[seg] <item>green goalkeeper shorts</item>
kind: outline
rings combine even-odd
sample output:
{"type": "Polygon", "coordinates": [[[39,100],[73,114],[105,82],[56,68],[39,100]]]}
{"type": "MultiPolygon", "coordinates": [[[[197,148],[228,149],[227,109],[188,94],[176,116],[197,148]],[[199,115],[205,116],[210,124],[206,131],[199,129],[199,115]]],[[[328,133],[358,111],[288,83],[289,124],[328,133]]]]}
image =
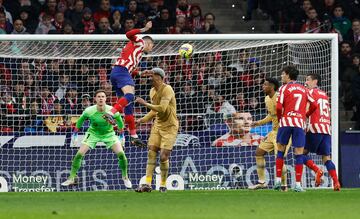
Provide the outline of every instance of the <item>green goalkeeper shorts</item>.
{"type": "Polygon", "coordinates": [[[116,136],[115,132],[107,133],[109,134],[100,135],[89,132],[86,132],[83,140],[82,143],[88,146],[92,149],[94,149],[96,146],[98,142],[103,142],[106,144],[106,148],[111,149],[114,144],[119,143],[120,143],[118,136],[116,136]]]}

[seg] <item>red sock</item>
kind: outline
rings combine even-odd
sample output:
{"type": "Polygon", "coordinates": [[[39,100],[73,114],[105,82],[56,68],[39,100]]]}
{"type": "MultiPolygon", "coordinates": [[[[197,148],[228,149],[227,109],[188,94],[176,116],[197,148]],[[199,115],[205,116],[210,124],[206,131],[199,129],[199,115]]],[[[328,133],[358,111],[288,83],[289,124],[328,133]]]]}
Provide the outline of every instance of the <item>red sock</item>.
{"type": "Polygon", "coordinates": [[[303,164],[296,164],[295,167],[296,178],[296,182],[301,182],[302,175],[303,169],[303,164]]]}
{"type": "Polygon", "coordinates": [[[336,172],[336,171],[337,170],[333,169],[328,171],[329,173],[329,174],[333,180],[334,182],[338,182],[338,178],[336,172]]]}
{"type": "Polygon", "coordinates": [[[276,158],[276,177],[281,177],[282,175],[282,171],[284,163],[284,159],[282,158],[276,158]]]}
{"type": "Polygon", "coordinates": [[[309,168],[315,172],[316,172],[320,169],[319,168],[313,161],[314,160],[310,160],[306,161],[305,165],[309,168]]]}
{"type": "Polygon", "coordinates": [[[113,107],[111,110],[111,111],[114,115],[117,111],[118,112],[122,113],[125,107],[126,106],[128,105],[128,101],[125,97],[121,97],[121,98],[117,100],[117,102],[113,107]]]}
{"type": "Polygon", "coordinates": [[[129,128],[130,135],[136,135],[136,131],[135,120],[133,115],[125,115],[125,123],[128,124],[128,128],[129,128]]]}

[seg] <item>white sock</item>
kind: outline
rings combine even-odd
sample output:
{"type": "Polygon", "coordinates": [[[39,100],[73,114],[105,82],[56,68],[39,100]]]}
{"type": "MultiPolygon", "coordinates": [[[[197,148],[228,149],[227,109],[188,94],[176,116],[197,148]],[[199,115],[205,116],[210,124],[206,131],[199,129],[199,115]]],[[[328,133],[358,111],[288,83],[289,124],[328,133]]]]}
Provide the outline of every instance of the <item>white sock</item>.
{"type": "Polygon", "coordinates": [[[130,136],[134,138],[139,138],[137,134],[135,134],[133,135],[130,136]]]}
{"type": "Polygon", "coordinates": [[[299,187],[301,187],[301,183],[300,182],[296,182],[296,186],[299,187]]]}
{"type": "Polygon", "coordinates": [[[277,183],[281,183],[281,177],[276,177],[276,181],[277,183]]]}

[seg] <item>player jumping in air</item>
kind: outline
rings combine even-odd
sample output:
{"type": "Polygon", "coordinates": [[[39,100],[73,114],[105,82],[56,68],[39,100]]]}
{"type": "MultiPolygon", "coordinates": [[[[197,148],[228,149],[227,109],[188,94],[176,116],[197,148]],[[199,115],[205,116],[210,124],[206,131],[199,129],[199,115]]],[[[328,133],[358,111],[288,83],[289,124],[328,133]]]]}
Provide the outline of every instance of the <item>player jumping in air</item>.
{"type": "Polygon", "coordinates": [[[304,164],[315,172],[316,174],[315,186],[318,187],[321,183],[321,179],[323,172],[320,168],[316,166],[309,156],[307,154],[310,152],[315,153],[322,156],[323,163],[324,163],[333,181],[333,186],[335,191],[340,191],[340,184],[336,173],[336,169],[334,164],[331,159],[331,125],[330,112],[329,99],[326,93],[317,87],[321,84],[321,77],[317,74],[308,74],[306,78],[306,85],[309,90],[309,92],[314,99],[318,107],[314,113],[310,115],[306,136],[306,141],[304,153],[304,164]]]}
{"type": "Polygon", "coordinates": [[[152,51],[154,43],[152,38],[149,36],[144,36],[142,39],[136,35],[145,32],[152,28],[152,22],[148,21],[143,29],[134,29],[126,33],[126,37],[130,40],[123,49],[120,56],[116,62],[111,72],[110,78],[112,85],[115,90],[117,95],[119,98],[117,102],[113,107],[109,113],[104,114],[104,117],[110,124],[115,125],[116,123],[113,116],[116,112],[125,113],[125,122],[128,126],[130,134],[130,140],[132,144],[139,146],[146,146],[139,138],[136,132],[135,121],[133,113],[133,104],[135,91],[134,88],[135,85],[132,76],[139,74],[136,68],[141,58],[143,53],[147,53],[152,51]]]}
{"type": "MultiPolygon", "coordinates": [[[[128,188],[132,188],[132,184],[128,177],[127,169],[128,167],[128,163],[123,148],[125,142],[123,134],[120,134],[120,140],[117,136],[114,130],[114,126],[110,125],[103,117],[104,114],[110,111],[112,107],[106,104],[106,96],[105,91],[99,90],[95,92],[95,99],[96,105],[86,108],[78,120],[74,129],[73,138],[73,144],[77,145],[77,132],[82,126],[85,120],[90,120],[90,126],[85,135],[80,148],[73,159],[69,178],[60,185],[65,186],[70,186],[78,183],[77,173],[81,166],[82,160],[89,149],[95,149],[97,142],[104,142],[107,148],[112,150],[118,156],[118,164],[122,174],[122,178],[127,189],[128,188]]],[[[124,125],[120,113],[115,113],[114,118],[117,124],[115,127],[119,131],[123,129],[124,125]]]]}
{"type": "MultiPolygon", "coordinates": [[[[267,116],[263,119],[255,122],[253,122],[252,126],[260,126],[270,122],[272,122],[272,130],[261,142],[255,153],[256,162],[257,166],[258,182],[254,185],[249,187],[249,189],[254,190],[259,189],[266,188],[265,179],[265,161],[264,154],[274,151],[275,156],[278,150],[277,147],[276,138],[279,126],[279,122],[277,118],[276,111],[276,101],[278,96],[276,92],[279,87],[279,82],[274,78],[267,78],[263,84],[263,90],[266,95],[265,100],[265,104],[268,112],[267,116]]],[[[284,165],[282,171],[282,178],[281,182],[282,186],[282,190],[287,191],[287,174],[286,165],[284,165]]],[[[290,144],[287,144],[284,156],[287,154],[290,144]]]]}
{"type": "Polygon", "coordinates": [[[179,126],[179,122],[177,118],[176,109],[176,103],[175,94],[172,87],[164,83],[165,72],[159,68],[155,68],[151,70],[152,76],[152,85],[153,87],[150,92],[151,105],[141,98],[137,98],[136,102],[145,106],[151,110],[150,112],[140,119],[136,120],[138,124],[147,122],[155,118],[148,141],[148,157],[146,169],[146,184],[140,185],[136,190],[136,192],[152,192],[151,184],[155,167],[156,167],[157,153],[160,152],[160,169],[161,173],[160,192],[166,192],[166,181],[168,176],[169,164],[169,157],[175,143],[179,126]]]}
{"type": "Polygon", "coordinates": [[[279,90],[279,96],[276,109],[279,122],[279,127],[277,135],[278,151],[276,161],[276,179],[274,185],[275,190],[281,190],[281,178],[283,170],[284,160],[284,155],[286,146],[289,142],[290,136],[292,141],[293,148],[294,146],[296,182],[294,190],[296,192],[301,192],[305,191],[301,185],[301,181],[304,161],[303,160],[303,155],[305,143],[305,128],[306,118],[316,110],[317,106],[314,100],[307,91],[304,86],[296,82],[299,72],[294,66],[286,66],[282,71],[281,77],[283,84],[279,90]],[[306,111],[308,101],[310,105],[308,113],[306,111]]]}

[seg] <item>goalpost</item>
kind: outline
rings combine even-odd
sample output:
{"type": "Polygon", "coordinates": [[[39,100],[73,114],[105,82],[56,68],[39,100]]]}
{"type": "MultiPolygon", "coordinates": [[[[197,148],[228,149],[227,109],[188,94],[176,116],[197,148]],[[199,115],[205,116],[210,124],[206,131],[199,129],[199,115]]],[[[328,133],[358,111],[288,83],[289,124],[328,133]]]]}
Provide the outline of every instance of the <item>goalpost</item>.
{"type": "MultiPolygon", "coordinates": [[[[275,77],[280,80],[281,69],[288,64],[296,65],[300,72],[299,81],[303,83],[308,72],[319,73],[322,77],[322,89],[326,91],[331,99],[332,133],[332,157],[338,170],[338,42],[336,34],[220,34],[218,35],[152,35],[155,41],[155,47],[153,53],[144,55],[139,66],[140,70],[150,69],[155,66],[163,68],[167,74],[166,82],[172,85],[176,94],[178,105],[178,114],[181,124],[177,140],[170,159],[169,177],[167,181],[168,188],[173,190],[220,189],[246,188],[257,182],[256,166],[254,153],[259,142],[271,129],[271,124],[249,129],[249,122],[264,118],[267,114],[264,104],[264,95],[261,86],[262,80],[266,77],[275,77]],[[189,61],[177,57],[177,49],[184,43],[189,43],[193,45],[195,52],[189,61]],[[246,132],[244,139],[230,138],[220,144],[216,140],[228,132],[229,128],[234,132],[246,132]],[[233,112],[246,113],[244,124],[229,116],[233,112]]],[[[72,159],[80,145],[73,146],[71,139],[71,127],[85,107],[92,103],[92,97],[96,89],[105,89],[108,95],[109,104],[115,100],[114,94],[108,81],[111,67],[127,40],[124,35],[1,35],[0,40],[0,90],[1,94],[0,117],[0,191],[83,191],[125,189],[115,155],[101,144],[95,149],[88,152],[79,172],[80,184],[74,187],[66,188],[59,186],[69,174],[72,159]]],[[[130,145],[127,140],[125,149],[129,162],[129,176],[135,186],[141,181],[145,173],[147,150],[130,145]]],[[[149,79],[137,77],[136,82],[136,95],[149,100],[148,94],[151,87],[149,79]]],[[[266,156],[267,181],[271,189],[273,184],[275,160],[272,153],[266,156]]],[[[288,167],[288,183],[291,187],[295,180],[292,149],[286,160],[288,167]]],[[[314,175],[304,167],[303,186],[314,187],[314,175]]],[[[139,127],[139,134],[146,142],[150,129],[150,124],[139,127]]],[[[148,111],[143,107],[135,104],[135,116],[139,117],[148,111]]],[[[332,186],[330,178],[325,174],[323,187],[327,188],[332,186]]],[[[153,182],[158,189],[160,178],[159,173],[155,173],[153,182]]],[[[319,156],[313,156],[315,162],[325,170],[319,156]]],[[[79,145],[84,134],[84,129],[79,134],[79,145]]]]}

